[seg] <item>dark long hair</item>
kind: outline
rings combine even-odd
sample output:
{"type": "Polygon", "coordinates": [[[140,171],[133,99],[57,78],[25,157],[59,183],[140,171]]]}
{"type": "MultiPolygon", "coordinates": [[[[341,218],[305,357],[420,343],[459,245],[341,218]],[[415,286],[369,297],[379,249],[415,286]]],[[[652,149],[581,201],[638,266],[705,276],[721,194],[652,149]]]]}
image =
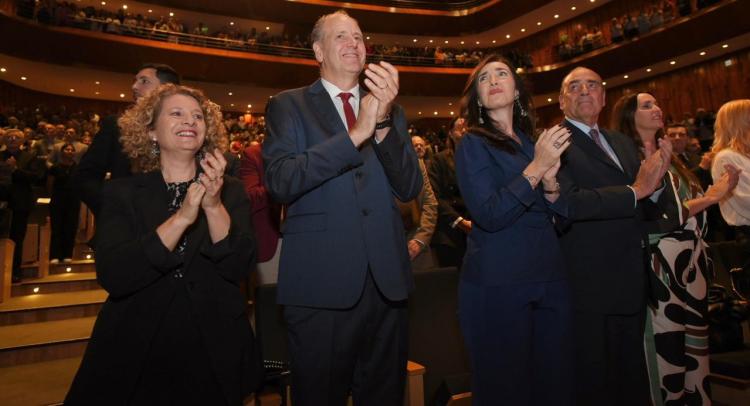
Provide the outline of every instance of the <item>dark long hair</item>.
{"type": "Polygon", "coordinates": [[[487,113],[486,109],[482,108],[480,113],[479,102],[479,97],[477,89],[477,82],[479,74],[486,65],[495,62],[500,62],[508,66],[512,74],[516,90],[518,91],[518,103],[514,102],[513,115],[513,128],[518,128],[534,140],[536,136],[534,110],[530,94],[526,88],[524,81],[516,72],[515,66],[507,59],[497,54],[490,54],[476,66],[468,79],[462,95],[461,108],[461,115],[466,118],[469,132],[484,138],[492,145],[510,153],[515,153],[516,149],[510,135],[499,129],[494,121],[487,113]],[[519,108],[519,104],[526,113],[525,117],[519,108]]]}
{"type": "MultiPolygon", "coordinates": [[[[635,120],[635,114],[638,108],[638,102],[637,98],[639,94],[652,94],[648,92],[634,92],[623,96],[617,101],[613,109],[611,121],[611,127],[629,137],[636,145],[641,159],[645,159],[644,150],[644,145],[637,130],[635,120]]],[[[696,176],[673,154],[671,158],[671,163],[676,169],[679,175],[690,183],[700,185],[696,176]]],[[[654,139],[658,140],[664,137],[664,130],[659,128],[654,139]]]]}

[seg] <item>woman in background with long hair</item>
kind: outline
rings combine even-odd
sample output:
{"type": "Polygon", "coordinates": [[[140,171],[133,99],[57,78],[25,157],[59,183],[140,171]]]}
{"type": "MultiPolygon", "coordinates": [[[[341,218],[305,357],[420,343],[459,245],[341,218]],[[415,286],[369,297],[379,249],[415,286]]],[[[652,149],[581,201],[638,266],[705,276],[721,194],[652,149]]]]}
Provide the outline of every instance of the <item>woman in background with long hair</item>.
{"type": "MultiPolygon", "coordinates": [[[[704,209],[717,203],[733,189],[737,182],[737,172],[728,172],[704,193],[697,179],[674,154],[659,199],[659,205],[665,212],[661,221],[649,222],[651,301],[648,309],[644,336],[652,402],[656,406],[672,403],[710,404],[708,377],[709,370],[708,349],[707,294],[707,263],[703,238],[705,220],[704,209]]],[[[630,137],[639,149],[641,160],[657,152],[659,139],[663,137],[663,115],[654,96],[646,92],[624,95],[614,106],[611,127],[630,137]]]]}

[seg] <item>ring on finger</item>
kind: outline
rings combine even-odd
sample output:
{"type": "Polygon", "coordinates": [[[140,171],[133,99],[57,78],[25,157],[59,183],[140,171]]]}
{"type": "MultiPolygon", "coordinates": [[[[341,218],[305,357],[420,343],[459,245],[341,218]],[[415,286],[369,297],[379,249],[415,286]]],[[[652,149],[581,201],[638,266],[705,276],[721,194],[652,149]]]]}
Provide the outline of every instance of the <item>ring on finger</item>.
{"type": "Polygon", "coordinates": [[[563,145],[560,142],[556,141],[553,144],[553,146],[557,149],[558,149],[563,145]]]}

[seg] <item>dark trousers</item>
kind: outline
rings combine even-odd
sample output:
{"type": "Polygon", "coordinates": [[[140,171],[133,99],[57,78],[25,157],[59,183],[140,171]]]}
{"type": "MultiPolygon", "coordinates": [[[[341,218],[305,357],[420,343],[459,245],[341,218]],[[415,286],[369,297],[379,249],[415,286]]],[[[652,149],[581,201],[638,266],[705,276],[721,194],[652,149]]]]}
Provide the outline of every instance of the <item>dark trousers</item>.
{"type": "Polygon", "coordinates": [[[351,309],[325,309],[294,306],[286,306],[284,312],[288,333],[291,372],[292,403],[299,406],[345,406],[350,391],[355,405],[369,405],[398,406],[403,404],[408,348],[407,301],[393,302],[388,300],[378,290],[369,273],[361,298],[351,309]]]}
{"type": "Polygon", "coordinates": [[[13,209],[10,228],[9,237],[15,244],[13,256],[13,275],[20,277],[21,275],[21,266],[23,251],[23,244],[27,229],[27,225],[30,212],[27,210],[17,209],[13,209]]]}
{"type": "Polygon", "coordinates": [[[51,228],[51,237],[50,258],[61,260],[65,258],[72,258],[73,249],[75,244],[76,233],[78,229],[79,216],[80,210],[80,200],[75,198],[57,198],[53,196],[50,206],[51,228]]]}
{"type": "Polygon", "coordinates": [[[649,384],[645,359],[643,335],[645,327],[645,306],[643,311],[630,315],[619,315],[592,313],[575,310],[574,314],[576,406],[650,406],[649,384]]]}
{"type": "Polygon", "coordinates": [[[750,226],[735,226],[736,241],[738,242],[739,248],[744,255],[745,261],[742,266],[746,273],[750,273],[750,226]]]}
{"type": "Polygon", "coordinates": [[[466,246],[458,247],[442,244],[434,244],[432,247],[437,259],[439,267],[455,267],[460,268],[462,264],[466,249],[466,246]]]}
{"type": "Polygon", "coordinates": [[[464,340],[470,356],[472,367],[472,404],[476,406],[494,406],[498,405],[521,406],[573,405],[573,376],[571,372],[572,354],[572,336],[570,294],[567,281],[561,281],[517,283],[501,286],[480,286],[462,281],[459,287],[459,316],[464,340]]]}

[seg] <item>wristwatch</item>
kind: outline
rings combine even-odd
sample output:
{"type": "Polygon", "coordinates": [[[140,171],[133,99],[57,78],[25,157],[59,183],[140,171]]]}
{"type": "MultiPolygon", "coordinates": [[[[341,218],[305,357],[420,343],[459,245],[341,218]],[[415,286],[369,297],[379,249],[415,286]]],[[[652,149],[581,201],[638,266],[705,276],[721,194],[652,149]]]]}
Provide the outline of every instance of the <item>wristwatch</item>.
{"type": "Polygon", "coordinates": [[[392,117],[390,113],[388,113],[385,118],[385,119],[377,123],[376,122],[375,130],[379,130],[390,127],[394,124],[393,123],[392,117]]]}

